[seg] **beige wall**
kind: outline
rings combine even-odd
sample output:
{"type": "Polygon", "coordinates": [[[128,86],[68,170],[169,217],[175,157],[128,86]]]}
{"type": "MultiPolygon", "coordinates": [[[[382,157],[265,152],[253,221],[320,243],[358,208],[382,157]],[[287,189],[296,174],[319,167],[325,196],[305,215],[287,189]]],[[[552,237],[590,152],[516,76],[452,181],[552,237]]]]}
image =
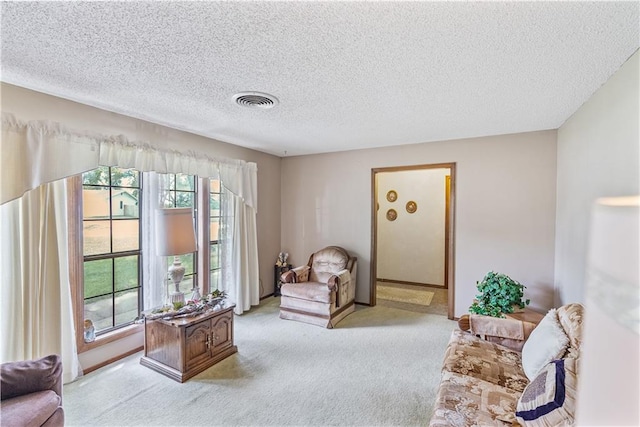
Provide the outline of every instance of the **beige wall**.
{"type": "MultiPolygon", "coordinates": [[[[240,159],[257,163],[258,173],[258,210],[257,217],[259,262],[260,266],[261,295],[267,295],[273,292],[273,263],[280,249],[280,171],[281,159],[275,156],[221,142],[99,109],[18,87],[1,83],[1,94],[2,112],[12,113],[20,120],[49,120],[62,123],[70,129],[110,135],[125,135],[129,140],[147,141],[158,147],[180,150],[190,150],[205,153],[212,156],[240,159]]],[[[90,366],[143,344],[142,336],[140,333],[138,339],[126,339],[107,348],[102,347],[82,355],[81,360],[84,366],[90,366]]]]}
{"type": "Polygon", "coordinates": [[[382,172],[376,173],[379,210],[377,212],[377,278],[444,286],[445,254],[445,177],[450,173],[449,169],[421,169],[406,171],[382,172]],[[417,205],[417,211],[409,215],[405,207],[408,201],[414,201],[417,205]],[[386,195],[389,190],[395,190],[399,198],[392,203],[387,200],[386,195]],[[386,216],[388,209],[394,209],[397,213],[397,220],[389,221],[386,216]]]}
{"type": "Polygon", "coordinates": [[[639,123],[640,119],[639,98],[640,53],[636,52],[587,102],[564,123],[558,131],[558,155],[556,257],[555,282],[558,290],[556,305],[584,301],[584,285],[589,219],[592,203],[599,197],[633,195],[639,193],[640,145],[639,123]]]}
{"type": "Polygon", "coordinates": [[[455,240],[455,284],[456,288],[455,315],[459,316],[466,312],[476,292],[476,283],[491,269],[509,274],[527,286],[526,295],[531,298],[533,307],[544,309],[553,306],[554,242],[556,165],[556,131],[543,131],[529,133],[427,143],[394,147],[284,158],[282,164],[282,248],[290,254],[293,265],[305,263],[310,253],[324,246],[333,244],[345,247],[359,258],[357,302],[369,303],[370,291],[371,211],[371,168],[457,162],[455,240]]]}

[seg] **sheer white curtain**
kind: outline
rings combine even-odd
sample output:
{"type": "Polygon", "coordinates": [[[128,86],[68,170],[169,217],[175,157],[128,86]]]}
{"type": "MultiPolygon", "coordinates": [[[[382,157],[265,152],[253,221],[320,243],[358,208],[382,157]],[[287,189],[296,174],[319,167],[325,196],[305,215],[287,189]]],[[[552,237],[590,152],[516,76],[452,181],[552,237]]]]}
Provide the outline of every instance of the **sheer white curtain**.
{"type": "Polygon", "coordinates": [[[225,188],[223,183],[221,214],[222,218],[221,241],[222,280],[220,285],[221,289],[227,292],[230,299],[236,302],[235,313],[240,314],[250,309],[252,305],[258,305],[260,296],[257,243],[256,212],[254,208],[243,203],[242,199],[225,188]]]}
{"type": "Polygon", "coordinates": [[[64,180],[38,186],[20,198],[0,206],[0,226],[2,231],[0,240],[1,298],[1,362],[38,358],[53,353],[61,355],[63,362],[64,382],[73,381],[79,374],[80,370],[77,356],[68,267],[66,192],[64,180]]]}
{"type": "Polygon", "coordinates": [[[144,218],[144,225],[142,229],[141,243],[144,253],[142,264],[143,275],[144,279],[143,284],[143,305],[144,309],[149,309],[161,306],[166,302],[167,296],[165,282],[166,284],[167,268],[164,257],[157,255],[155,250],[156,246],[156,216],[154,211],[160,207],[160,190],[161,185],[159,177],[155,172],[149,172],[144,174],[143,179],[144,191],[142,191],[142,198],[141,203],[142,207],[141,218],[144,218]]]}
{"type": "MultiPolygon", "coordinates": [[[[254,296],[258,269],[255,218],[257,203],[257,164],[233,159],[216,158],[199,153],[157,149],[147,142],[130,141],[122,136],[108,136],[68,130],[62,124],[45,121],[21,121],[3,111],[0,144],[0,222],[2,226],[2,284],[2,323],[0,327],[3,360],[30,356],[26,351],[37,352],[50,348],[29,344],[31,337],[60,336],[65,344],[68,338],[74,343],[75,334],[71,317],[71,302],[65,297],[70,293],[67,269],[68,259],[66,242],[67,228],[66,215],[60,214],[66,196],[52,189],[60,184],[44,185],[60,179],[79,174],[100,166],[114,166],[137,169],[143,172],[180,173],[220,179],[233,196],[228,200],[234,200],[232,238],[226,241],[229,249],[225,249],[231,270],[229,279],[239,290],[234,292],[241,313],[259,300],[254,296]],[[60,296],[50,296],[44,290],[51,291],[49,283],[58,274],[55,284],[60,296]],[[32,321],[19,317],[24,310],[41,316],[32,321]]],[[[66,345],[62,350],[65,374],[77,372],[77,360],[66,354],[75,354],[75,348],[66,345]]],[[[144,300],[145,306],[154,306],[161,296],[157,292],[159,287],[144,290],[152,293],[144,300]]],[[[146,282],[151,283],[164,273],[144,266],[146,282]]],[[[154,244],[152,235],[142,237],[151,248],[154,244]]],[[[143,206],[152,207],[154,201],[147,201],[143,206]]],[[[154,218],[146,212],[145,221],[154,218]]]]}

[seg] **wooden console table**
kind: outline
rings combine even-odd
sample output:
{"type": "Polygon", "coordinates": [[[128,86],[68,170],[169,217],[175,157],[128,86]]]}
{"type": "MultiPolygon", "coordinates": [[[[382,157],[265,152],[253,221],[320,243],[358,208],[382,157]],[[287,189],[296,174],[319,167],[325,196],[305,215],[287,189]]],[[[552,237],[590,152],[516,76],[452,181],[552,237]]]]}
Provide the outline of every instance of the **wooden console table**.
{"type": "Polygon", "coordinates": [[[161,319],[151,320],[145,320],[145,345],[144,354],[139,363],[182,383],[232,354],[237,353],[237,348],[233,342],[233,310],[235,304],[227,303],[223,306],[219,305],[213,309],[192,317],[165,320],[161,319]]]}

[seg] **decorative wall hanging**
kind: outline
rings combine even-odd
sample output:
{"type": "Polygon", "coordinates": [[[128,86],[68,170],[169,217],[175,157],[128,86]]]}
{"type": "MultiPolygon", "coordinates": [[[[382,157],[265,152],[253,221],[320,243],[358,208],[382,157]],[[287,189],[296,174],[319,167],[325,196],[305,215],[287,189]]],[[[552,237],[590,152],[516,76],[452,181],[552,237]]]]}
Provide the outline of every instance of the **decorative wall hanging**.
{"type": "Polygon", "coordinates": [[[416,212],[417,210],[417,206],[416,202],[412,201],[408,201],[406,205],[406,211],[410,214],[412,214],[416,212]]]}
{"type": "Polygon", "coordinates": [[[387,219],[390,221],[395,221],[397,217],[397,213],[396,210],[392,209],[389,209],[386,214],[387,219]]]}
{"type": "Polygon", "coordinates": [[[391,190],[387,193],[386,197],[389,202],[394,202],[396,201],[398,197],[396,191],[392,190],[391,190]]]}

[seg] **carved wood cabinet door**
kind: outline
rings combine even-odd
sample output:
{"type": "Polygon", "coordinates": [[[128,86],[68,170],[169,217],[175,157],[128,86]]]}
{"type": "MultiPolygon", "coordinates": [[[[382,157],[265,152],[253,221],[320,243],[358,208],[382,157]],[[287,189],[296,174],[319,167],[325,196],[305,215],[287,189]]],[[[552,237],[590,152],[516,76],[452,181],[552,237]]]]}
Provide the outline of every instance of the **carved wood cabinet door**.
{"type": "Polygon", "coordinates": [[[211,321],[205,321],[200,323],[187,327],[185,333],[185,354],[186,368],[187,370],[210,358],[211,352],[211,321]]]}
{"type": "Polygon", "coordinates": [[[233,312],[228,312],[223,315],[211,320],[212,324],[212,351],[214,354],[232,345],[233,343],[233,327],[232,320],[233,312]]]}

